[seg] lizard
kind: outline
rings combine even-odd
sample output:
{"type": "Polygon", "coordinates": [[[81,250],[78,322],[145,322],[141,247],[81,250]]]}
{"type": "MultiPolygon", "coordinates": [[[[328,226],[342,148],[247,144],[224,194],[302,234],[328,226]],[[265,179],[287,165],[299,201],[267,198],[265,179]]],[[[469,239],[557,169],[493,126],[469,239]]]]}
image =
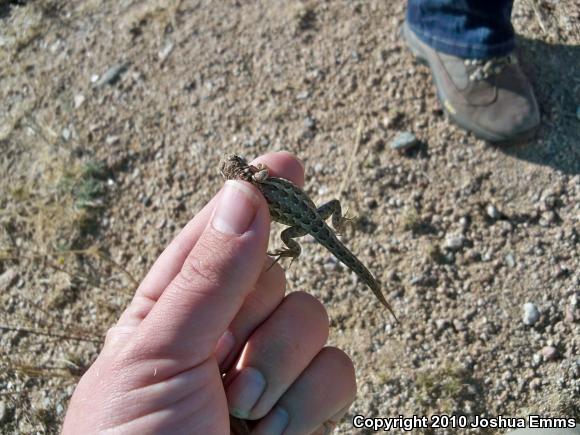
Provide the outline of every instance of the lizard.
{"type": "Polygon", "coordinates": [[[251,165],[243,157],[233,154],[228,154],[220,161],[219,170],[225,179],[234,179],[246,181],[257,187],[266,200],[272,220],[290,226],[281,232],[281,238],[286,247],[267,254],[276,257],[273,264],[283,257],[296,258],[301,254],[301,245],[293,239],[309,234],[358,276],[372,291],[379,300],[389,311],[398,323],[398,319],[382,292],[378,282],[362,262],[338,239],[337,235],[325,221],[332,216],[332,226],[339,232],[347,219],[342,214],[340,202],[336,199],[330,201],[317,208],[315,204],[302,189],[287,179],[270,176],[267,166],[260,164],[256,166],[251,165]]]}

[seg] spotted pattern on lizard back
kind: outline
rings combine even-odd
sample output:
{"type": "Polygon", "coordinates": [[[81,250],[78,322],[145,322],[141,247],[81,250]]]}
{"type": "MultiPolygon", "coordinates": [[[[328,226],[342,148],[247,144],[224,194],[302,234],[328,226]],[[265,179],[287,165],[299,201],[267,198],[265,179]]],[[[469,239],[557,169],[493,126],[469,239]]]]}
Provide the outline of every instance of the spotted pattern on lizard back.
{"type": "Polygon", "coordinates": [[[268,203],[271,219],[291,227],[281,232],[281,237],[287,248],[269,254],[278,257],[288,257],[295,258],[299,256],[301,251],[300,245],[293,239],[309,234],[319,243],[327,249],[339,260],[355,273],[373,292],[380,301],[398,321],[396,316],[381,291],[380,285],[370,272],[364,265],[338,238],[335,233],[324,220],[332,216],[333,227],[340,230],[345,220],[341,213],[339,200],[334,200],[318,208],[304,191],[290,181],[282,178],[269,176],[267,168],[261,165],[255,166],[249,165],[245,159],[237,155],[224,156],[220,164],[220,173],[227,179],[237,179],[249,182],[258,188],[268,203]]]}

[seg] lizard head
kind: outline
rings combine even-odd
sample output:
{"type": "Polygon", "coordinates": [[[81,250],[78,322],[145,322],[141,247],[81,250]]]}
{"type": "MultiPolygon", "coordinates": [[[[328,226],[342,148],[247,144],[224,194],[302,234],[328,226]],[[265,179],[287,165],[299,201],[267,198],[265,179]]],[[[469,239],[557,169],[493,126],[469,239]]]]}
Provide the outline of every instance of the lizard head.
{"type": "Polygon", "coordinates": [[[252,172],[250,167],[247,161],[242,157],[235,154],[226,154],[222,159],[219,165],[219,170],[222,175],[225,179],[239,179],[249,181],[252,176],[252,172]]]}

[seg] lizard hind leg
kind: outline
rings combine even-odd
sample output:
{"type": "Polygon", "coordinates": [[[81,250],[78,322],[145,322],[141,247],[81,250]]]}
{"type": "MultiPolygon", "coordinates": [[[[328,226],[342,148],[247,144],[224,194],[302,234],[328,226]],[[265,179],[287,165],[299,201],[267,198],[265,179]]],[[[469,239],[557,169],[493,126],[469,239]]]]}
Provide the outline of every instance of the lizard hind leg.
{"type": "Polygon", "coordinates": [[[334,199],[320,206],[317,211],[321,217],[325,220],[332,216],[332,225],[338,234],[341,234],[345,228],[347,224],[353,224],[356,218],[351,218],[346,216],[346,212],[343,216],[341,205],[339,200],[334,199]]]}

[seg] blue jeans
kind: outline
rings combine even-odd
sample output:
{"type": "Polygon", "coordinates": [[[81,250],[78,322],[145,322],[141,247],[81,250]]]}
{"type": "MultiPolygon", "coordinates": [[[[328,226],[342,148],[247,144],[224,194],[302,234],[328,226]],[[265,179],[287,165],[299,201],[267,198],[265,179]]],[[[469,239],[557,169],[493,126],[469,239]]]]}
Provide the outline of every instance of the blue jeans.
{"type": "Polygon", "coordinates": [[[407,17],[407,22],[411,30],[424,42],[438,51],[464,58],[472,58],[482,59],[507,55],[514,49],[514,32],[511,22],[512,0],[408,0],[407,17]]]}

